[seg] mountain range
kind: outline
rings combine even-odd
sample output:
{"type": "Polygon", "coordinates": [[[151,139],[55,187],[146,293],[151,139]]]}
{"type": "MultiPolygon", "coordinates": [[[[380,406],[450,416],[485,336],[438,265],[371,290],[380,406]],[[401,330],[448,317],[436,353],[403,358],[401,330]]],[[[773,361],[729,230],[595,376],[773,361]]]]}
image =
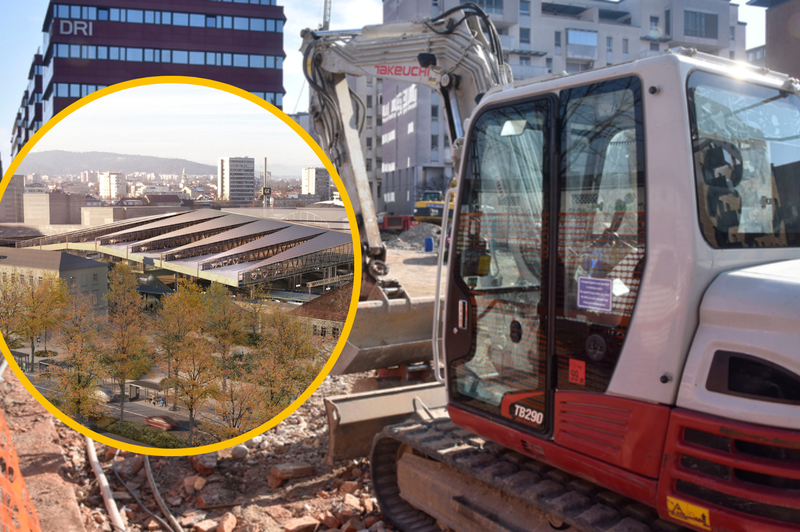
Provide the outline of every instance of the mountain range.
{"type": "MultiPolygon", "coordinates": [[[[38,152],[29,153],[21,163],[16,172],[20,174],[33,174],[57,176],[77,175],[84,171],[106,171],[121,172],[127,174],[137,172],[181,175],[185,171],[186,175],[216,175],[217,166],[182,159],[103,152],[76,152],[56,150],[38,152]]],[[[278,164],[270,162],[269,168],[274,178],[300,179],[302,168],[278,164]]],[[[263,169],[263,164],[259,165],[259,159],[255,159],[257,176],[263,169]]]]}

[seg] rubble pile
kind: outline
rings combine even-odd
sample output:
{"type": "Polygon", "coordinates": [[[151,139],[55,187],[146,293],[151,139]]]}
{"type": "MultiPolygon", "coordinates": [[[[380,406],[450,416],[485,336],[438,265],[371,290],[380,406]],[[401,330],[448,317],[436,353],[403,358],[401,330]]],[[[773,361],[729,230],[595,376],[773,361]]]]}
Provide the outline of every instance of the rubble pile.
{"type": "MultiPolygon", "coordinates": [[[[278,426],[240,445],[219,452],[189,457],[150,457],[150,463],[161,495],[185,532],[385,532],[393,529],[383,519],[372,492],[368,462],[364,460],[340,462],[331,467],[323,463],[328,441],[323,396],[347,393],[360,376],[328,377],[308,401],[278,426]]],[[[117,472],[140,500],[141,504],[117,480],[112,470],[116,449],[98,444],[97,451],[129,532],[167,530],[146,512],[142,505],[160,516],[146,476],[143,457],[121,451],[116,459],[117,472]]],[[[112,530],[92,472],[86,460],[82,436],[62,425],[57,429],[66,463],[61,472],[63,477],[73,482],[85,529],[92,532],[112,530]]]]}
{"type": "Polygon", "coordinates": [[[439,241],[439,237],[441,233],[441,226],[429,223],[421,223],[403,232],[385,242],[387,249],[394,249],[420,251],[424,251],[425,247],[425,239],[432,236],[434,240],[434,251],[438,250],[439,241]]]}

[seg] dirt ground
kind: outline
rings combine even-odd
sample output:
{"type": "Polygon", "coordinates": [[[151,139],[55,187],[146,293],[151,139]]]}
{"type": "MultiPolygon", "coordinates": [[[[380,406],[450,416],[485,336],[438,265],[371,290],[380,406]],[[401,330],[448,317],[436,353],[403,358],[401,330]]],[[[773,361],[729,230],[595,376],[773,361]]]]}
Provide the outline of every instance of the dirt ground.
{"type": "MultiPolygon", "coordinates": [[[[242,446],[198,457],[154,457],[150,459],[158,490],[185,531],[264,532],[301,532],[311,519],[316,530],[347,532],[392,530],[383,520],[369,484],[369,464],[365,461],[345,461],[329,466],[324,464],[327,436],[322,399],[325,395],[345,393],[360,377],[330,377],[311,398],[280,425],[242,446]],[[285,480],[278,477],[298,475],[285,480]]],[[[0,388],[0,399],[20,462],[20,468],[43,530],[108,532],[112,530],[95,478],[87,459],[84,437],[49,414],[22,386],[9,369],[0,388]]],[[[166,530],[143,509],[160,514],[145,474],[142,456],[122,452],[116,458],[118,472],[131,491],[127,491],[111,470],[116,450],[97,443],[96,449],[129,532],[166,530]]]]}

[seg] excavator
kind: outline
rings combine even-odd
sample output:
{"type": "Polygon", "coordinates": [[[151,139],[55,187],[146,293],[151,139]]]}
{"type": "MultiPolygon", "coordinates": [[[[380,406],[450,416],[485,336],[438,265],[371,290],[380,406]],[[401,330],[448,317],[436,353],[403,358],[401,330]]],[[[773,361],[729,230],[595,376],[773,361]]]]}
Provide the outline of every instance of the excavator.
{"type": "MultiPolygon", "coordinates": [[[[436,404],[428,388],[412,390],[414,415],[377,429],[370,452],[374,492],[386,517],[403,531],[528,531],[536,515],[546,514],[552,527],[591,531],[783,531],[800,529],[800,82],[785,75],[684,48],[633,61],[569,75],[514,81],[492,21],[476,4],[463,4],[434,18],[369,26],[357,31],[304,31],[304,70],[313,94],[311,111],[324,148],[338,168],[356,210],[365,258],[363,296],[339,372],[428,361],[445,404],[436,404]],[[374,76],[422,85],[441,94],[458,185],[444,197],[454,201],[454,215],[442,221],[452,234],[448,264],[439,261],[435,296],[423,304],[404,297],[402,286],[389,279],[358,136],[365,108],[347,84],[347,76],[374,76]],[[383,319],[383,342],[363,343],[358,322],[374,325],[383,319]]],[[[396,401],[382,398],[376,408],[395,414],[396,401]]]]}
{"type": "MultiPolygon", "coordinates": [[[[433,223],[438,225],[442,224],[445,205],[442,191],[436,190],[423,190],[421,200],[415,202],[413,216],[415,221],[422,222],[433,223]]],[[[452,215],[454,205],[451,197],[449,204],[449,215],[452,215]]],[[[455,188],[457,182],[454,178],[450,184],[449,188],[455,188]]]]}

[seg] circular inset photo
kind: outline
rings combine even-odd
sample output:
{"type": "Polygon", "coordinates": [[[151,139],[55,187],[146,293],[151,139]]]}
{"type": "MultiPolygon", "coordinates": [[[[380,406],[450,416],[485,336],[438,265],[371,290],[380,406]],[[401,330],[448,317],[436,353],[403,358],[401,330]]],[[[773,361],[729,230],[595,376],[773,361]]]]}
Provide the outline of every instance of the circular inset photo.
{"type": "Polygon", "coordinates": [[[0,348],[21,382],[51,412],[77,431],[113,447],[153,455],[186,455],[210,452],[240,443],[276,425],[302,404],[321,383],[343,348],[355,314],[361,276],[360,248],[353,211],[334,167],[308,133],[271,104],[241,89],[205,79],[171,77],[139,79],[102,89],[75,103],[44,125],[13,160],[0,185],[0,348]]]}

